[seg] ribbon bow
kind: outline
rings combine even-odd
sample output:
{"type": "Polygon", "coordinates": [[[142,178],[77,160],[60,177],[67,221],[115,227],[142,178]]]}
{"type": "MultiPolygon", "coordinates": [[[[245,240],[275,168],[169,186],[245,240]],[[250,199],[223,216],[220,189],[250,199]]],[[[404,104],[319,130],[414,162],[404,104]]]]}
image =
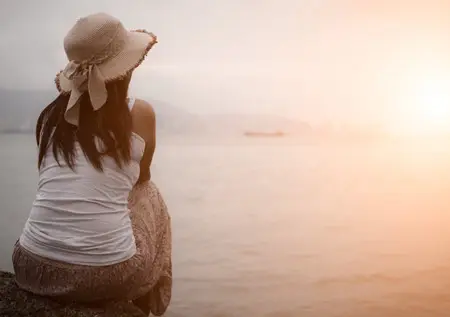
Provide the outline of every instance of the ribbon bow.
{"type": "Polygon", "coordinates": [[[94,111],[98,110],[106,103],[107,97],[107,91],[104,77],[96,64],[84,61],[79,63],[71,60],[61,74],[71,81],[72,87],[66,113],[66,120],[75,125],[78,125],[79,107],[75,107],[84,92],[89,92],[90,100],[94,111]]]}

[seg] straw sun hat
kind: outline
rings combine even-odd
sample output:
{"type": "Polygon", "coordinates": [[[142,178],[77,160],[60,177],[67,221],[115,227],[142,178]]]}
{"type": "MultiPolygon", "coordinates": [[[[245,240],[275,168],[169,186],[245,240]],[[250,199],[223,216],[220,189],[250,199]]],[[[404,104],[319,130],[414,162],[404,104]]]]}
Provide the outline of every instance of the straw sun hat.
{"type": "Polygon", "coordinates": [[[94,110],[100,109],[107,101],[107,94],[106,83],[123,78],[140,65],[148,52],[157,41],[156,36],[144,30],[129,31],[125,29],[121,22],[116,18],[104,13],[97,13],[79,19],[68,33],[64,39],[64,46],[69,62],[63,71],[56,75],[55,83],[60,93],[71,94],[65,114],[66,121],[74,125],[78,125],[79,111],[78,101],[85,92],[89,92],[90,99],[94,110]]]}

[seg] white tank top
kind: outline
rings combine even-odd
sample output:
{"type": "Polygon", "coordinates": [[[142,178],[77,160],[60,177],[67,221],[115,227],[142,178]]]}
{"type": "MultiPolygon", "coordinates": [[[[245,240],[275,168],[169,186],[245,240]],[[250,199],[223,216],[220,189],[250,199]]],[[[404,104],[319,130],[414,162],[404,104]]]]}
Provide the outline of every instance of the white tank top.
{"type": "MultiPolygon", "coordinates": [[[[97,171],[85,157],[80,147],[76,145],[75,173],[60,159],[61,168],[56,161],[51,150],[45,157],[39,173],[39,180],[37,194],[27,221],[20,239],[21,246],[33,253],[43,257],[67,263],[82,265],[101,266],[115,264],[131,258],[137,252],[127,202],[128,196],[133,186],[138,179],[140,170],[139,164],[145,150],[145,140],[133,133],[131,141],[132,158],[129,164],[122,168],[118,167],[113,159],[107,156],[103,160],[103,172],[97,171]]],[[[134,99],[129,99],[130,111],[134,103],[134,99]]]]}

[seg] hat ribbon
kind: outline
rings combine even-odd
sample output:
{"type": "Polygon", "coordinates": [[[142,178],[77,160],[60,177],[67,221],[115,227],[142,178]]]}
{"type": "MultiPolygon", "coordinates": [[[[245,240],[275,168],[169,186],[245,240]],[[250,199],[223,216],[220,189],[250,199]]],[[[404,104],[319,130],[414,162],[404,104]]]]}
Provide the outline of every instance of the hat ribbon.
{"type": "Polygon", "coordinates": [[[104,77],[101,72],[96,63],[94,63],[87,61],[77,62],[71,60],[63,71],[63,75],[72,82],[72,86],[71,97],[74,97],[71,102],[78,102],[83,93],[87,91],[89,92],[90,99],[93,109],[96,110],[100,109],[106,102],[107,98],[107,91],[104,77]]]}

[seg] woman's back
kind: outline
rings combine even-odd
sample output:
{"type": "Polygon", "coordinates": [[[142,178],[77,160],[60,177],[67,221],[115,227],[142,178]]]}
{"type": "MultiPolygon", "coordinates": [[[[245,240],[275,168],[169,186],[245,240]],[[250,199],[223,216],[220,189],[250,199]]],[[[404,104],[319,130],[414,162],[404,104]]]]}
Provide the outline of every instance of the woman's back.
{"type": "MultiPolygon", "coordinates": [[[[85,156],[79,144],[75,143],[75,168],[71,169],[64,161],[58,163],[51,151],[47,151],[39,172],[39,180],[37,194],[30,215],[19,242],[30,251],[50,259],[82,265],[109,265],[126,260],[134,255],[136,248],[130,220],[128,213],[127,201],[129,193],[139,177],[140,171],[139,165],[145,149],[145,141],[136,134],[132,134],[131,143],[131,161],[120,168],[112,157],[106,156],[102,159],[102,171],[95,169],[85,156]]],[[[134,99],[130,99],[129,103],[130,111],[134,103],[134,99]]],[[[102,148],[101,141],[97,140],[97,147],[102,148]]]]}

